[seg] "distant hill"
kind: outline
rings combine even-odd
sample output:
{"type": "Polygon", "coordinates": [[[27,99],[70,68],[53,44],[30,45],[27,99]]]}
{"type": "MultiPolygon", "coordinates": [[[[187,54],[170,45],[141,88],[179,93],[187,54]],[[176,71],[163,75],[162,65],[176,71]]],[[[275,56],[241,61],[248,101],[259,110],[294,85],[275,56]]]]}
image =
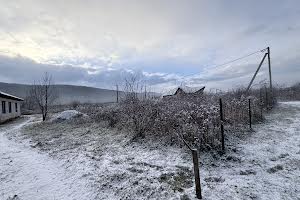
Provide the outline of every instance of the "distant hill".
{"type": "MultiPolygon", "coordinates": [[[[74,101],[77,101],[81,103],[100,103],[115,102],[116,100],[116,92],[115,90],[111,90],[89,87],[83,86],[65,85],[61,85],[57,84],[59,85],[55,85],[59,94],[59,99],[57,100],[57,104],[68,104],[74,101]]],[[[7,93],[23,98],[25,98],[26,97],[31,86],[29,85],[24,84],[6,83],[0,82],[0,90],[7,93]]],[[[119,95],[122,95],[121,91],[119,95]]]]}

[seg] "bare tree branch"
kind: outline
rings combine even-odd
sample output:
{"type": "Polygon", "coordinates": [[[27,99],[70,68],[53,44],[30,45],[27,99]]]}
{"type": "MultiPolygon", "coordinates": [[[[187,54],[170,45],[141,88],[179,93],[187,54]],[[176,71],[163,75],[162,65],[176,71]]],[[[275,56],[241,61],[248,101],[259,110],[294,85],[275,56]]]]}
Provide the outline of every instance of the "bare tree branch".
{"type": "Polygon", "coordinates": [[[35,102],[39,108],[41,112],[43,117],[43,121],[45,121],[47,117],[48,114],[49,106],[53,104],[58,97],[58,94],[56,89],[54,86],[52,76],[50,75],[46,72],[43,76],[39,82],[34,81],[34,82],[31,89],[30,94],[35,102]]]}

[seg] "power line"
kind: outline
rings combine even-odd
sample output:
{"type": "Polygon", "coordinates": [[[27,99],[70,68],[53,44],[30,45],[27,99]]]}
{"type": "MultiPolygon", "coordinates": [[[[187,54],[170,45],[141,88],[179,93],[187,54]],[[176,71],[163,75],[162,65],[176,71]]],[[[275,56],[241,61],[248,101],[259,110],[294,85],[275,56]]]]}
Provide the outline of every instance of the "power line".
{"type": "MultiPolygon", "coordinates": [[[[254,52],[238,58],[234,59],[230,61],[228,61],[224,63],[216,65],[212,67],[208,67],[211,68],[215,68],[229,64],[237,61],[251,56],[255,54],[260,52],[264,52],[267,48],[260,50],[254,52]]],[[[207,68],[206,66],[205,68],[207,68]]]]}
{"type": "MultiPolygon", "coordinates": [[[[227,65],[229,64],[237,61],[251,56],[255,54],[263,52],[267,50],[267,48],[266,48],[259,50],[248,54],[232,60],[228,61],[224,63],[219,64],[212,66],[208,67],[204,67],[204,69],[210,68],[208,69],[216,68],[222,66],[227,65]]],[[[194,75],[187,75],[182,77],[184,78],[189,77],[194,75]]]]}

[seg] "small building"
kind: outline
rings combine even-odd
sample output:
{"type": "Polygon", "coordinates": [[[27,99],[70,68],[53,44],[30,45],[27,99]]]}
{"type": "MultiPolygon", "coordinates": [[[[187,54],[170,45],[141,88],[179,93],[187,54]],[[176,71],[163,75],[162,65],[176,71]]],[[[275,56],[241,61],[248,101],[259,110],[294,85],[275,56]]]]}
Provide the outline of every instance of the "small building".
{"type": "Polygon", "coordinates": [[[23,99],[6,93],[0,91],[0,100],[1,104],[0,111],[0,123],[2,123],[10,119],[12,119],[20,116],[21,114],[21,102],[24,101],[23,99]]]}

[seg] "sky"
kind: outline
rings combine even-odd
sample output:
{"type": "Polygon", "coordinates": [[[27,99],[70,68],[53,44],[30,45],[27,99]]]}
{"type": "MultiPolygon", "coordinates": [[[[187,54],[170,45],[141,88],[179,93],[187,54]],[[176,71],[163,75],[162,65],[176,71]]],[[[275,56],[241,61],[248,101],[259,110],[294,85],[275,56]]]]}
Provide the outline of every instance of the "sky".
{"type": "MultiPolygon", "coordinates": [[[[95,87],[113,89],[116,84],[123,85],[125,77],[138,76],[140,80],[157,92],[167,90],[176,86],[183,85],[195,87],[204,85],[210,88],[228,89],[248,84],[265,52],[260,52],[241,60],[226,65],[218,66],[229,61],[265,48],[269,46],[271,50],[271,56],[272,72],[274,84],[292,84],[300,80],[300,1],[296,0],[275,1],[271,0],[213,0],[108,0],[9,0],[0,0],[0,82],[23,83],[29,84],[41,77],[45,71],[53,75],[56,84],[67,84],[91,86],[95,87]]],[[[263,81],[268,81],[267,61],[264,63],[256,81],[256,85],[263,81]]]]}

